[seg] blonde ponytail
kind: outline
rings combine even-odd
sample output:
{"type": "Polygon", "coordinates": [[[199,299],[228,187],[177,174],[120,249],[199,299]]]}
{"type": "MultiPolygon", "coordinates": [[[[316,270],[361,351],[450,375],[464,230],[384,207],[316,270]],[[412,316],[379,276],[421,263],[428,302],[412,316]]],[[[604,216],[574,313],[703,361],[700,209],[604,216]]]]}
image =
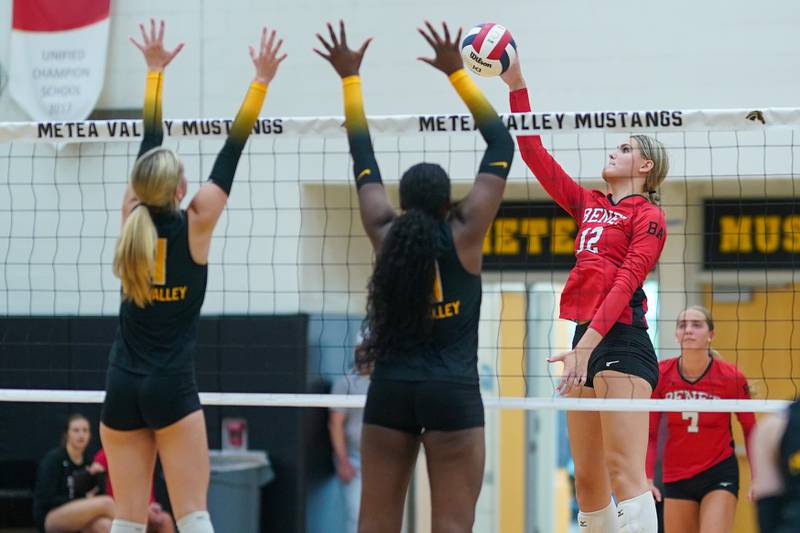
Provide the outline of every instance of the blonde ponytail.
{"type": "Polygon", "coordinates": [[[158,237],[155,225],[146,206],[139,204],[129,215],[124,225],[116,247],[114,266],[114,274],[121,279],[124,298],[132,300],[138,307],[144,307],[152,301],[150,291],[151,283],[155,268],[156,245],[158,237]]]}
{"type": "Polygon", "coordinates": [[[140,202],[128,215],[117,243],[114,262],[114,274],[121,279],[123,298],[131,300],[139,307],[144,307],[152,302],[151,293],[151,285],[154,273],[158,235],[150,210],[168,211],[177,209],[176,192],[181,179],[182,167],[175,153],[168,149],[157,147],[143,154],[136,162],[131,175],[130,186],[140,202]]]}

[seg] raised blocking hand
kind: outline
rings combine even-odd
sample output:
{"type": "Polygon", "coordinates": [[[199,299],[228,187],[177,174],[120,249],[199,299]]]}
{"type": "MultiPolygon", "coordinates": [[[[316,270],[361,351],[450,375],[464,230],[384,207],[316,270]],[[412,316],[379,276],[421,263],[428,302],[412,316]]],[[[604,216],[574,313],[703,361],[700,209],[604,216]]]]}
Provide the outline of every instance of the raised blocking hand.
{"type": "Polygon", "coordinates": [[[429,64],[449,76],[463,67],[463,60],[461,56],[460,47],[462,29],[458,28],[458,33],[452,41],[449,29],[446,23],[442,22],[443,30],[443,37],[438,33],[428,21],[424,21],[428,31],[418,28],[418,31],[434,50],[435,58],[428,58],[420,57],[418,59],[429,64]]]}
{"type": "Polygon", "coordinates": [[[325,49],[327,54],[315,48],[314,51],[329,62],[333,67],[341,78],[345,78],[349,76],[358,75],[361,63],[363,59],[365,52],[373,38],[367,38],[358,50],[353,50],[348,47],[344,22],[340,19],[339,24],[339,36],[337,37],[331,24],[327,23],[328,32],[330,37],[330,43],[317,32],[316,36],[325,49]]]}
{"type": "Polygon", "coordinates": [[[157,30],[155,19],[150,18],[150,29],[149,34],[146,30],[144,24],[139,24],[140,29],[143,40],[143,43],[139,43],[131,36],[130,41],[141,51],[145,59],[149,71],[163,71],[166,67],[182,49],[185,43],[179,43],[176,48],[171,51],[164,49],[163,41],[165,30],[165,23],[162,19],[157,30]]]}
{"type": "Polygon", "coordinates": [[[255,81],[266,84],[270,83],[274,77],[280,64],[287,56],[287,54],[278,55],[284,40],[279,38],[276,44],[276,31],[272,30],[268,35],[267,27],[263,27],[258,52],[250,45],[249,50],[250,56],[256,70],[255,81]]]}

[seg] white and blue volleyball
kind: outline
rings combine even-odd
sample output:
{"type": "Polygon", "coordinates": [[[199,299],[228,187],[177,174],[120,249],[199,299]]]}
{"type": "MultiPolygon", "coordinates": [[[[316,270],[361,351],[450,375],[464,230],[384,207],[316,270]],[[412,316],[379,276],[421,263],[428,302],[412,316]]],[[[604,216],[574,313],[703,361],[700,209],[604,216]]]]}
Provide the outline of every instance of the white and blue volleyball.
{"type": "Polygon", "coordinates": [[[516,45],[508,29],[501,25],[493,23],[484,23],[473,27],[464,38],[461,45],[461,53],[466,67],[478,75],[488,77],[497,76],[505,72],[513,62],[517,60],[516,45]]]}

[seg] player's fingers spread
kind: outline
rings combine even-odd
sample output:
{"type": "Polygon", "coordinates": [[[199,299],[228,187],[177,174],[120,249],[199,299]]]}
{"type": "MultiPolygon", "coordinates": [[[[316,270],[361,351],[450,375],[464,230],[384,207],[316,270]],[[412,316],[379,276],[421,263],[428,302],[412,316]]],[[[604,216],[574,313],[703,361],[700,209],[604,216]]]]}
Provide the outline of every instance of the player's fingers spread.
{"type": "Polygon", "coordinates": [[[332,26],[330,23],[327,23],[327,27],[329,32],[330,37],[334,47],[338,47],[339,43],[332,26]]]}
{"type": "Polygon", "coordinates": [[[444,33],[444,38],[445,42],[449,43],[450,41],[450,34],[449,29],[446,23],[443,20],[442,24],[444,33]]]}
{"type": "Polygon", "coordinates": [[[141,34],[142,34],[144,45],[146,45],[149,43],[149,39],[147,34],[145,28],[144,24],[140,23],[139,26],[141,34]]]}
{"type": "Polygon", "coordinates": [[[276,36],[276,30],[272,30],[270,33],[266,48],[266,52],[269,53],[273,48],[276,36]]]}
{"type": "Polygon", "coordinates": [[[436,31],[430,22],[426,20],[425,23],[433,39],[436,43],[436,44],[440,44],[441,43],[441,39],[436,31]]]}
{"type": "Polygon", "coordinates": [[[129,40],[141,51],[143,51],[143,45],[139,44],[133,37],[129,37],[129,40]]]}
{"type": "Polygon", "coordinates": [[[318,33],[317,32],[316,36],[326,50],[329,52],[332,50],[332,46],[318,33]]]}
{"type": "Polygon", "coordinates": [[[458,32],[456,38],[454,42],[455,45],[460,45],[462,38],[463,28],[459,27],[458,32]]]}
{"type": "Polygon", "coordinates": [[[256,57],[254,48],[252,46],[248,46],[249,54],[251,58],[251,59],[254,63],[256,61],[256,57]]]}
{"type": "Polygon", "coordinates": [[[263,56],[267,54],[270,46],[269,39],[269,30],[266,28],[264,28],[264,33],[262,34],[262,38],[260,44],[258,56],[263,56]]]}
{"type": "Polygon", "coordinates": [[[158,34],[158,38],[157,38],[159,42],[163,42],[164,35],[165,29],[165,21],[162,19],[160,22],[159,30],[158,34]]]}
{"type": "Polygon", "coordinates": [[[359,50],[359,55],[363,56],[372,41],[372,37],[369,38],[363,43],[359,50]]]}
{"type": "Polygon", "coordinates": [[[346,33],[345,29],[345,25],[342,18],[339,22],[340,34],[340,40],[341,44],[343,47],[347,47],[346,33]]]}
{"type": "Polygon", "coordinates": [[[150,39],[151,41],[155,41],[157,40],[156,35],[156,26],[155,19],[151,17],[150,22],[150,39]]]}
{"type": "Polygon", "coordinates": [[[271,47],[270,54],[270,58],[274,60],[277,56],[283,44],[283,39],[279,39],[278,41],[272,49],[271,47]]]}
{"type": "Polygon", "coordinates": [[[331,62],[331,57],[327,54],[326,54],[315,48],[314,47],[313,51],[323,58],[329,62],[331,62]]]}
{"type": "Polygon", "coordinates": [[[168,56],[165,65],[171,63],[171,62],[180,51],[183,46],[182,42],[181,44],[177,46],[174,50],[168,53],[168,56]]]}
{"type": "Polygon", "coordinates": [[[435,43],[431,37],[423,30],[420,28],[418,28],[418,31],[428,43],[431,47],[435,48],[436,47],[435,43]]]}

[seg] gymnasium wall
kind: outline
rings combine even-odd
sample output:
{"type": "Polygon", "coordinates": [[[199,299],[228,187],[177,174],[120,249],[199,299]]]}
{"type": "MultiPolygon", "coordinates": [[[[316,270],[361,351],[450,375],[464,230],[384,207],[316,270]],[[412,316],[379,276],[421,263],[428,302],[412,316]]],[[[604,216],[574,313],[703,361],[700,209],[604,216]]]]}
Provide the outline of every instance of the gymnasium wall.
{"type": "MultiPolygon", "coordinates": [[[[360,0],[278,0],[266,3],[249,0],[113,1],[106,81],[99,108],[133,108],[141,106],[144,62],[127,38],[138,31],[136,24],[150,16],[167,19],[167,43],[185,40],[187,47],[169,68],[165,88],[165,117],[223,117],[235,113],[252,73],[246,46],[255,43],[261,24],[280,29],[289,56],[269,92],[264,116],[337,115],[341,113],[340,89],[334,71],[310,50],[318,44],[313,33],[324,30],[324,22],[346,18],[353,43],[368,36],[376,37],[363,66],[365,98],[369,114],[390,114],[462,111],[463,107],[441,74],[414,59],[430,50],[415,30],[425,16],[435,22],[443,19],[466,28],[484,20],[506,24],[514,34],[537,108],[547,110],[594,110],[664,108],[727,108],[796,105],[800,80],[788,66],[799,64],[800,50],[791,46],[800,20],[800,12],[792,0],[777,0],[764,5],[744,0],[698,2],[679,0],[665,4],[616,0],[556,2],[540,0],[512,0],[491,4],[474,0],[422,0],[367,2],[360,0]]],[[[505,91],[499,79],[481,83],[498,107],[506,108],[505,91]]],[[[25,119],[6,94],[0,101],[0,121],[25,119]]],[[[0,26],[0,65],[8,62],[9,24],[0,26]]],[[[0,20],[10,21],[11,2],[0,3],[0,20]]]]}

